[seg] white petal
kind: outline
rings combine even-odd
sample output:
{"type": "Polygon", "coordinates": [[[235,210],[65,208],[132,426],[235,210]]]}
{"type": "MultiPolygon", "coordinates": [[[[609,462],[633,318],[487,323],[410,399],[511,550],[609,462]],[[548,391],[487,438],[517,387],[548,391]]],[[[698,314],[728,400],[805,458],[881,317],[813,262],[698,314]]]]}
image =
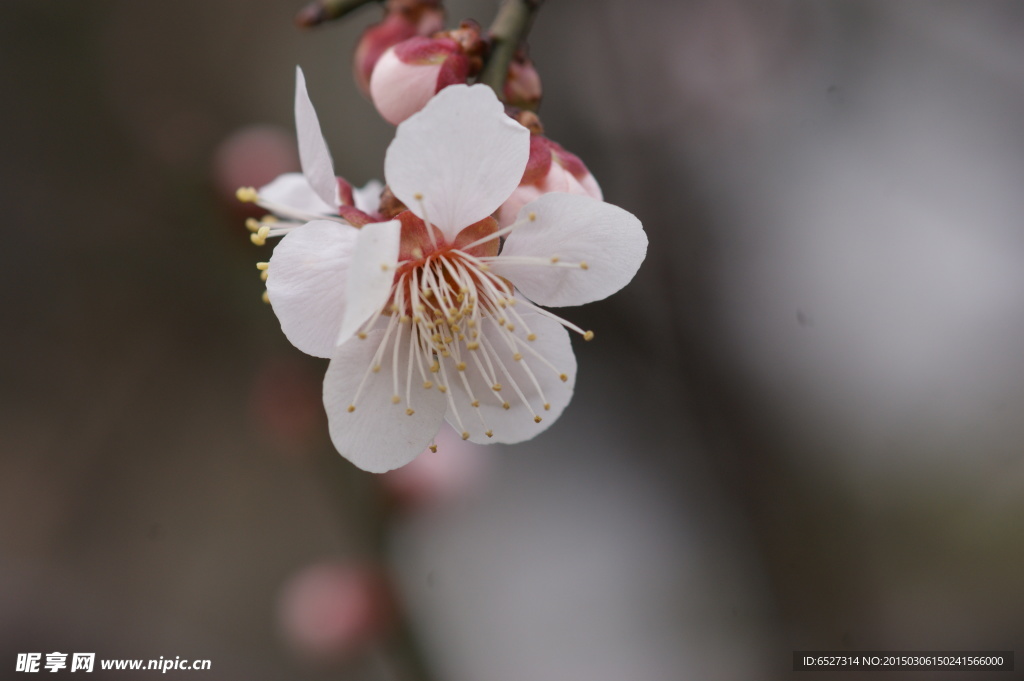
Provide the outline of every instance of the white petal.
{"type": "Polygon", "coordinates": [[[295,115],[300,158],[303,173],[316,194],[334,210],[340,203],[338,186],[330,154],[322,134],[317,115],[308,95],[303,72],[297,66],[296,78],[295,115]]]}
{"type": "Polygon", "coordinates": [[[370,215],[374,215],[378,212],[380,204],[380,196],[384,186],[382,182],[378,180],[370,180],[361,188],[353,188],[353,200],[356,208],[361,211],[370,215]]]}
{"type": "Polygon", "coordinates": [[[418,216],[438,226],[450,241],[461,229],[490,215],[508,198],[521,179],[529,156],[529,131],[504,114],[503,107],[489,88],[483,85],[453,85],[442,90],[422,110],[399,125],[385,158],[385,177],[394,194],[418,216]]]}
{"type": "Polygon", "coordinates": [[[640,221],[630,213],[616,206],[581,195],[550,192],[521,208],[518,219],[521,223],[507,238],[499,258],[493,265],[494,272],[511,280],[521,292],[536,303],[547,306],[579,305],[605,298],[625,286],[634,276],[645,257],[648,242],[640,221]],[[548,260],[557,256],[561,263],[585,263],[587,268],[513,263],[512,257],[536,257],[548,260]]]}
{"type": "MultiPolygon", "coordinates": [[[[518,323],[514,334],[552,365],[554,370],[518,344],[516,349],[511,349],[502,337],[503,331],[492,319],[482,321],[481,329],[511,376],[512,381],[496,366],[501,392],[493,392],[491,382],[481,373],[471,357],[464,357],[467,367],[463,373],[470,385],[472,399],[461,381],[454,359],[448,358],[445,366],[453,399],[464,429],[470,433],[470,440],[479,443],[515,443],[530,439],[551,426],[559,417],[572,398],[576,374],[576,363],[567,332],[560,324],[542,315],[523,309],[517,309],[528,327],[536,336],[535,341],[525,341],[529,331],[518,323]],[[512,386],[513,379],[533,409],[524,404],[512,386]],[[540,393],[527,372],[527,367],[538,381],[540,393]],[[523,358],[517,362],[513,356],[518,351],[523,358]],[[502,401],[509,401],[510,409],[503,409],[502,401]],[[472,407],[473,398],[479,401],[480,407],[472,407]],[[493,437],[486,437],[486,429],[493,430],[493,437]],[[567,378],[563,383],[558,374],[563,372],[567,378]],[[535,415],[542,417],[539,423],[534,420],[535,415]],[[551,408],[544,410],[545,402],[551,408]]],[[[458,431],[462,431],[450,406],[445,419],[458,431]]],[[[481,350],[463,352],[467,355],[481,350]]]]}
{"type": "Polygon", "coordinates": [[[401,223],[397,220],[387,222],[367,224],[360,229],[348,275],[347,305],[336,343],[339,347],[353,336],[364,323],[382,310],[389,297],[398,259],[401,223]]]}
{"type": "Polygon", "coordinates": [[[258,190],[260,197],[265,200],[291,208],[296,212],[314,215],[328,215],[336,212],[336,208],[328,205],[316,194],[303,174],[299,173],[286,173],[278,177],[258,190]]]}
{"type": "Polygon", "coordinates": [[[267,289],[270,302],[286,336],[292,344],[307,354],[328,358],[333,356],[345,311],[348,282],[348,271],[356,244],[358,230],[350,226],[330,221],[313,221],[291,231],[278,243],[270,260],[268,271],[267,289]]]}
{"type": "Polygon", "coordinates": [[[384,472],[406,464],[425,449],[440,428],[446,406],[445,398],[436,390],[424,390],[417,376],[412,383],[411,403],[405,402],[406,376],[408,356],[409,326],[400,324],[398,336],[399,370],[397,376],[393,371],[394,333],[387,343],[378,372],[368,371],[385,333],[379,328],[371,331],[366,339],[354,338],[339,348],[331,361],[324,380],[324,402],[332,441],[340,453],[361,469],[372,472],[384,472]],[[401,401],[397,404],[392,402],[395,391],[396,377],[401,401]],[[365,376],[366,381],[357,399],[356,393],[365,376]],[[352,413],[347,410],[354,400],[356,408],[352,413]],[[407,415],[407,408],[412,408],[415,414],[407,415]]]}

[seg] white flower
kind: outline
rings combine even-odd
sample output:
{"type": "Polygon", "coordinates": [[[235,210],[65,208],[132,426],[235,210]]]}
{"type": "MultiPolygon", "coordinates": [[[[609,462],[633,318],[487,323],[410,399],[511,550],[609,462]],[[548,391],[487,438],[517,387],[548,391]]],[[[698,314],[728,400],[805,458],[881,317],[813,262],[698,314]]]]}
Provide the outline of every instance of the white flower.
{"type": "MultiPolygon", "coordinates": [[[[584,196],[550,193],[523,207],[516,222],[500,230],[492,215],[520,183],[529,153],[529,132],[506,116],[498,100],[488,87],[457,85],[446,88],[399,127],[385,158],[385,177],[394,195],[410,209],[395,220],[367,224],[360,229],[332,220],[314,220],[289,232],[276,248],[268,267],[268,297],[288,339],[302,351],[330,359],[323,392],[333,442],[339,451],[360,468],[378,473],[406,464],[431,443],[444,419],[473,442],[515,443],[535,436],[558,418],[571,398],[577,368],[566,327],[589,338],[593,335],[539,307],[577,305],[604,298],[629,283],[645,256],[647,240],[639,221],[625,210],[584,196]]],[[[319,197],[330,204],[329,155],[303,153],[304,173],[319,197]]]]}

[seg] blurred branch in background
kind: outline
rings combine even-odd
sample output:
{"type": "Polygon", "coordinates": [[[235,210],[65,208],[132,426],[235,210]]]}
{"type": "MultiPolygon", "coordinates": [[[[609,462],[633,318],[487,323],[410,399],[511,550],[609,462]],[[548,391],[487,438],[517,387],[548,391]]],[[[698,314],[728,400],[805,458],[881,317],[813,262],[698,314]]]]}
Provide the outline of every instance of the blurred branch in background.
{"type": "Polygon", "coordinates": [[[383,0],[315,0],[304,7],[298,12],[295,18],[295,24],[301,28],[311,28],[333,20],[339,19],[359,8],[372,2],[379,2],[383,0]]]}

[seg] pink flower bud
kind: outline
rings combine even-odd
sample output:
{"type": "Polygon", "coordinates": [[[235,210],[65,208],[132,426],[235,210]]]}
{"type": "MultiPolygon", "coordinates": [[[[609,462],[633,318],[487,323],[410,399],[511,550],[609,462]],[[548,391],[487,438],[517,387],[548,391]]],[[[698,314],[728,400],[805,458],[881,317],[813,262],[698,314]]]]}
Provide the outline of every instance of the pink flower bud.
{"type": "Polygon", "coordinates": [[[279,621],[284,637],[297,653],[316,660],[343,659],[367,647],[384,634],[392,619],[393,604],[383,571],[368,566],[326,562],[309,566],[292,577],[282,590],[279,602],[279,621]]]}
{"type": "Polygon", "coordinates": [[[466,20],[456,29],[429,38],[415,37],[402,42],[385,52],[378,61],[370,80],[370,96],[382,117],[396,125],[421,109],[438,92],[449,85],[466,83],[469,78],[476,75],[482,67],[486,44],[481,35],[481,27],[474,22],[466,20]]]}
{"type": "Polygon", "coordinates": [[[597,181],[579,158],[563,148],[557,143],[539,134],[531,135],[529,160],[520,184],[496,212],[499,225],[503,227],[514,222],[519,211],[526,204],[549,192],[559,192],[586,195],[599,200],[603,200],[603,195],[597,181]]]}
{"type": "Polygon", "coordinates": [[[504,100],[508,105],[531,110],[536,109],[539,104],[542,94],[542,88],[539,75],[531,60],[519,52],[513,59],[509,65],[504,91],[504,100]]]}
{"type": "Polygon", "coordinates": [[[403,41],[413,37],[430,35],[443,29],[444,13],[435,0],[393,0],[388,3],[386,16],[382,21],[367,28],[363,33],[357,45],[353,64],[355,80],[362,91],[369,96],[370,92],[369,86],[371,75],[378,61],[385,51],[403,41]]]}

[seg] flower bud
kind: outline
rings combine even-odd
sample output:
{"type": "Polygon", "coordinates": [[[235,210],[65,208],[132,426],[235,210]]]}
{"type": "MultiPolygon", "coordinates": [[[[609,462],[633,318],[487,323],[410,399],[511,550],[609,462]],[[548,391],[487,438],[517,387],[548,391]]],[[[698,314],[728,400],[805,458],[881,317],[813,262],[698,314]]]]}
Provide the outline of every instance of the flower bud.
{"type": "Polygon", "coordinates": [[[508,105],[534,111],[538,106],[542,95],[542,88],[539,75],[531,60],[523,52],[518,52],[510,63],[504,88],[504,100],[508,105]]]}
{"type": "MultiPolygon", "coordinates": [[[[519,185],[497,211],[498,224],[503,227],[514,222],[519,211],[526,204],[549,192],[559,192],[586,195],[599,200],[603,200],[603,195],[597,181],[579,158],[542,134],[535,133],[530,138],[530,154],[526,169],[519,185]]],[[[526,125],[535,130],[534,126],[526,125]]]]}
{"type": "Polygon", "coordinates": [[[296,652],[313,660],[334,660],[346,658],[370,646],[386,632],[392,620],[393,603],[383,570],[369,566],[340,562],[324,562],[309,566],[291,578],[281,592],[279,604],[279,621],[284,637],[296,652]]]}
{"type": "Polygon", "coordinates": [[[431,38],[415,37],[404,41],[387,50],[377,62],[370,80],[370,96],[377,110],[388,122],[397,125],[422,108],[435,94],[448,85],[464,83],[481,69],[484,46],[478,25],[465,21],[460,28],[431,38]]]}
{"type": "Polygon", "coordinates": [[[379,59],[385,51],[403,41],[416,36],[428,36],[443,29],[444,12],[437,0],[390,0],[387,5],[386,14],[382,21],[367,28],[359,39],[354,58],[353,67],[355,79],[361,91],[369,97],[370,92],[369,85],[371,75],[379,59]]]}

